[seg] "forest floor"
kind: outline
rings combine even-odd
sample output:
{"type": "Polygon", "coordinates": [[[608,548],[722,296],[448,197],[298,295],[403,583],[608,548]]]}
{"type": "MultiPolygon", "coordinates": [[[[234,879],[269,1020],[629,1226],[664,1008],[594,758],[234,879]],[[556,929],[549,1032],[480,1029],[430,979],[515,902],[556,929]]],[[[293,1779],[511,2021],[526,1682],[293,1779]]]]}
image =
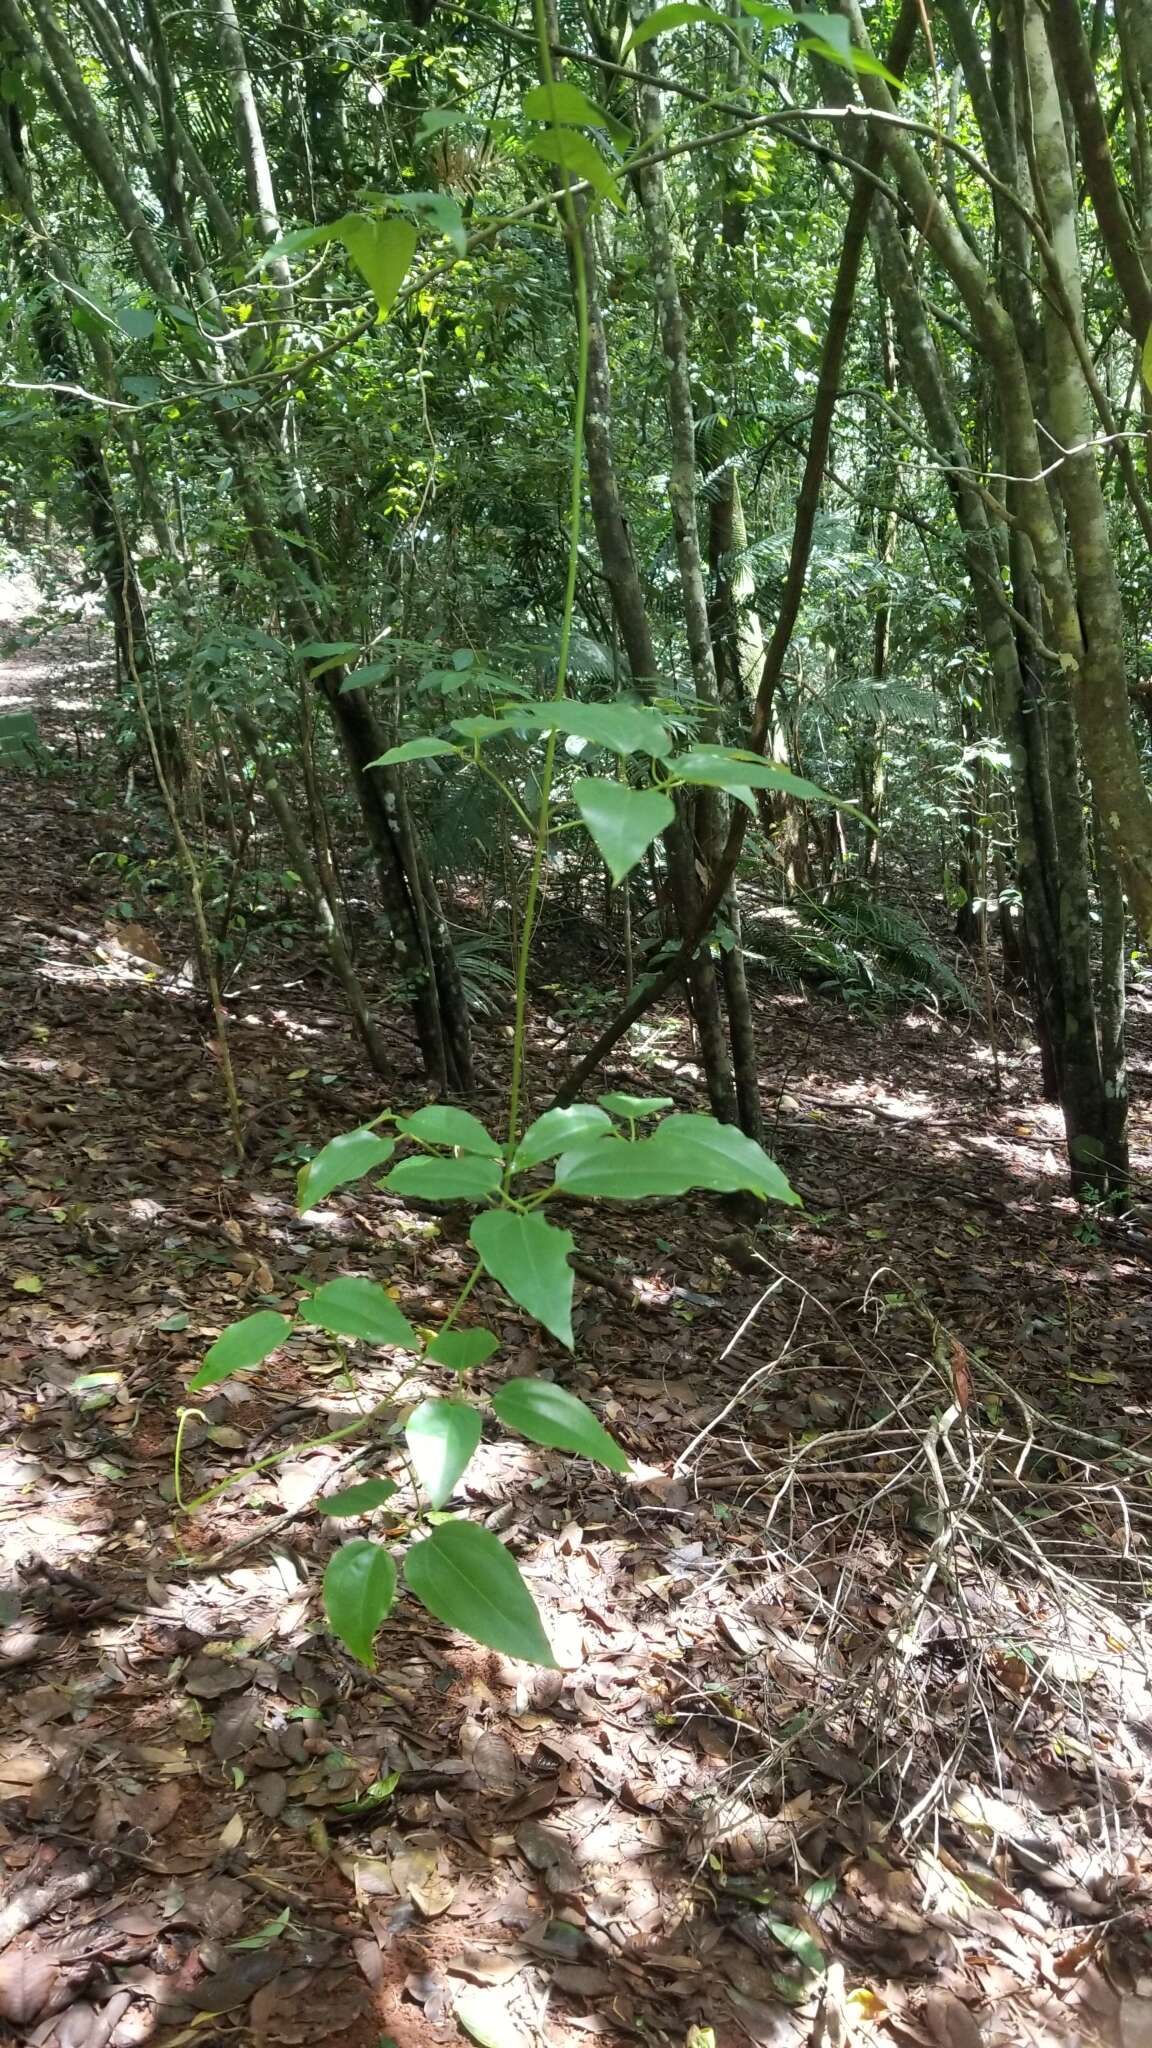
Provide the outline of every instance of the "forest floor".
{"type": "MultiPolygon", "coordinates": [[[[210,1033],[185,981],[180,920],[127,921],[108,864],[128,826],[74,750],[90,681],[76,637],[0,667],[0,710],[34,702],[56,764],[0,777],[0,2039],[56,2048],[219,2042],[427,2048],[468,2036],[486,2048],[634,2041],[755,2048],[1152,2042],[1152,1716],[1143,1561],[1152,1514],[1152,1236],[1145,1211],[1098,1223],[1067,1200],[1056,1124],[1025,1052],[1004,1055],[999,1086],[980,1031],[924,1012],[886,1017],[765,990],[760,1015],[775,1148],[806,1204],[743,1231],[711,1202],[573,1212],[581,1251],[607,1282],[579,1281],[575,1359],[487,1300],[515,1369],[550,1370],[591,1401],[634,1457],[627,1480],[506,1439],[483,1444],[460,1500],[512,1544],[540,1605],[563,1669],[545,1674],[474,1648],[400,1601],[369,1675],[324,1633],[316,1588],[337,1529],[311,1513],[343,1450],[295,1448],[388,1392],[388,1354],[342,1363],[323,1336],[295,1338],[283,1369],[218,1387],[185,1437],[187,1487],[200,1493],[259,1457],[282,1456],[190,1520],[173,1510],[173,1437],[186,1381],[223,1324],[342,1269],[386,1277],[413,1322],[428,1322],[459,1284],[465,1223],[360,1187],[299,1219],[291,1199],[299,1153],[383,1107],[306,941],[285,969],[249,963],[228,1009],[250,1136],[244,1169],[230,1170],[210,1033]]],[[[667,1031],[610,1079],[696,1101],[684,1040],[667,1031]]],[[[531,1080],[541,1107],[565,1060],[543,1008],[536,1016],[531,1080]]],[[[395,1106],[420,1099],[420,1077],[399,1012],[395,1106]]],[[[1135,1087],[1144,1113],[1152,1022],[1135,1016],[1135,1087]]],[[[494,1025],[484,1040],[494,1114],[506,1036],[494,1025]]]]}

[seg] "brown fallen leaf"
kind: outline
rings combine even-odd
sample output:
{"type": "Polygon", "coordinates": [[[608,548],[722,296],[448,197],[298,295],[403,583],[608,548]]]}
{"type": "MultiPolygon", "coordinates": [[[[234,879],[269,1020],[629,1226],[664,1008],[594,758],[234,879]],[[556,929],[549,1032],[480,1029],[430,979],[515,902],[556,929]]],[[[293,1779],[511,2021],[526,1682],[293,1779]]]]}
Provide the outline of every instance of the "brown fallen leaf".
{"type": "Polygon", "coordinates": [[[58,1981],[58,1962],[51,1954],[28,1947],[12,1948],[0,1960],[0,2017],[19,2027],[27,2026],[36,2019],[48,2004],[58,1981]]]}
{"type": "Polygon", "coordinates": [[[409,1883],[408,1896],[426,1918],[438,1917],[448,1911],[455,1899],[458,1887],[456,1880],[442,1872],[435,1871],[420,1883],[409,1883]]]}
{"type": "Polygon", "coordinates": [[[563,1835],[532,1820],[521,1822],[515,1832],[516,1843],[531,1866],[542,1874],[547,1889],[555,1895],[576,1892],[581,1885],[581,1873],[563,1835]]]}
{"type": "Polygon", "coordinates": [[[219,1761],[228,1762],[242,1755],[254,1745],[262,1728],[264,1709],[264,1697],[252,1687],[227,1699],[214,1717],[210,1740],[211,1749],[219,1761]]]}
{"type": "Polygon", "coordinates": [[[288,1781],[284,1775],[275,1771],[269,1771],[260,1774],[252,1780],[252,1790],[256,1805],[262,1814],[269,1819],[276,1819],[283,1810],[288,1798],[288,1781]]]}
{"type": "Polygon", "coordinates": [[[467,1946],[446,1965],[450,1975],[465,1977],[480,1986],[502,1986],[527,1967],[528,1958],[499,1951],[467,1946]]]}
{"type": "Polygon", "coordinates": [[[577,1964],[562,1964],[553,1971],[552,1981],[555,1988],[569,1995],[590,1997],[600,1995],[611,1989],[612,1981],[607,1972],[594,1966],[577,1964]]]}
{"type": "Polygon", "coordinates": [[[983,2036],[981,2029],[961,2000],[948,1990],[936,1990],[929,1993],[924,2003],[923,2020],[926,2028],[939,2048],[982,2048],[983,2036]]]}
{"type": "Polygon", "coordinates": [[[183,1994],[183,2002],[198,2012],[212,2014],[230,2011],[248,2002],[254,1992],[282,1974],[284,1967],[283,1959],[266,1951],[249,1952],[230,1961],[225,1969],[202,1980],[183,1994]]]}
{"type": "Polygon", "coordinates": [[[238,1933],[244,1922],[252,1896],[249,1889],[234,1879],[223,1877],[197,1879],[182,1888],[179,1901],[170,1914],[171,1925],[190,1925],[206,1936],[217,1941],[227,1940],[238,1933]]]}
{"type": "Polygon", "coordinates": [[[232,1662],[222,1657],[199,1654],[192,1660],[183,1676],[183,1689],[198,1699],[214,1699],[243,1689],[250,1683],[251,1671],[249,1667],[232,1662]]]}
{"type": "Polygon", "coordinates": [[[472,1749],[468,1760],[484,1785],[493,1788],[511,1788],[520,1781],[520,1769],[515,1751],[507,1738],[495,1733],[486,1733],[480,1737],[472,1749]]]}

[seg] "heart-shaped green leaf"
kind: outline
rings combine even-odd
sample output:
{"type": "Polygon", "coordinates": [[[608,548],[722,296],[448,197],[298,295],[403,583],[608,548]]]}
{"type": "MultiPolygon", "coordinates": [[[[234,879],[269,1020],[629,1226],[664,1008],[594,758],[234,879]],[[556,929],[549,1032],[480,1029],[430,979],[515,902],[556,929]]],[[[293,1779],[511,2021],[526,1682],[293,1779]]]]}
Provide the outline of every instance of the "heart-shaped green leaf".
{"type": "Polygon", "coordinates": [[[557,1156],[579,1139],[596,1135],[611,1129],[609,1119],[600,1109],[588,1104],[576,1104],[569,1107],[548,1110],[529,1126],[519,1143],[514,1158],[514,1169],[519,1171],[557,1156]]]}
{"type": "Polygon", "coordinates": [[[621,1092],[610,1092],[597,1098],[604,1109],[614,1116],[632,1121],[636,1121],[675,1107],[673,1099],[665,1097],[643,1097],[621,1092]]]}
{"type": "Polygon", "coordinates": [[[396,1304],[379,1284],[364,1278],[345,1276],[325,1283],[301,1305],[299,1313],[301,1322],[320,1327],[333,1334],[347,1335],[375,1345],[391,1345],[415,1351],[421,1347],[413,1328],[396,1304]]]}
{"type": "Polygon", "coordinates": [[[410,1590],[428,1611],[446,1625],[499,1652],[553,1669],[555,1660],[535,1603],[512,1556],[493,1533],[467,1521],[453,1520],[440,1525],[429,1538],[411,1547],[404,1561],[404,1578],[410,1590]]]}
{"type": "Polygon", "coordinates": [[[412,223],[398,218],[376,219],[357,214],[348,214],[334,224],[336,232],[371,289],[383,318],[393,304],[411,262],[418,240],[418,231],[412,223]]]}
{"type": "Polygon", "coordinates": [[[391,1170],[382,1183],[390,1192],[426,1200],[482,1199],[501,1184],[501,1167],[498,1159],[473,1154],[450,1157],[416,1157],[403,1160],[391,1170]]]}
{"type": "Polygon", "coordinates": [[[544,1380],[523,1378],[506,1381],[492,1396],[492,1406],[499,1419],[511,1429],[537,1443],[577,1453],[620,1473],[630,1470],[627,1455],[603,1427],[587,1404],[567,1390],[544,1380]]]}
{"type": "Polygon", "coordinates": [[[377,1631],[394,1604],[397,1580],[396,1568],[388,1552],[368,1539],[355,1539],[344,1544],[331,1557],[324,1576],[323,1593],[325,1612],[332,1630],[356,1659],[370,1668],[374,1665],[373,1645],[377,1631]]]}
{"type": "Polygon", "coordinates": [[[315,1504],[319,1512],[331,1517],[342,1518],[369,1512],[384,1504],[397,1493],[397,1485],[389,1480],[366,1480],[324,1497],[315,1504]]]}
{"type": "Polygon", "coordinates": [[[316,1156],[301,1168],[297,1178],[297,1208],[301,1214],[315,1207],[336,1189],[351,1182],[388,1161],[395,1149],[394,1139],[383,1137],[371,1127],[362,1127],[339,1135],[328,1142],[316,1156]]]}
{"type": "Polygon", "coordinates": [[[413,739],[393,747],[366,765],[370,768],[385,766],[458,754],[460,750],[450,743],[432,736],[426,736],[413,739]]]}
{"type": "Polygon", "coordinates": [[[493,1210],[475,1217],[469,1236],[486,1270],[504,1287],[507,1293],[571,1349],[574,1344],[571,1321],[574,1275],[567,1261],[575,1246],[572,1234],[547,1223],[540,1216],[493,1210]]]}
{"type": "Polygon", "coordinates": [[[582,778],[573,783],[572,796],[591,837],[602,855],[613,881],[619,884],[643,857],[649,845],[665,830],[675,817],[675,808],[670,798],[655,790],[638,790],[610,779],[582,778]]]}
{"type": "Polygon", "coordinates": [[[439,1399],[427,1399],[414,1409],[406,1424],[405,1437],[419,1484],[433,1509],[441,1509],[450,1497],[479,1444],[482,1428],[481,1414],[468,1403],[439,1399]]]}
{"type": "Polygon", "coordinates": [[[404,1134],[427,1144],[458,1148],[466,1152],[491,1157],[502,1157],[502,1148],[474,1115],[451,1105],[429,1104],[406,1118],[398,1119],[398,1129],[404,1134]]]}
{"type": "Polygon", "coordinates": [[[282,1344],[291,1332],[292,1325],[288,1318],[276,1312],[260,1311],[246,1317],[224,1330],[208,1350],[198,1371],[188,1383],[188,1392],[197,1392],[228,1377],[233,1373],[257,1366],[282,1344]]]}
{"type": "Polygon", "coordinates": [[[442,1331],[429,1346],[425,1355],[429,1362],[441,1364],[456,1372],[468,1371],[481,1364],[499,1348],[500,1339],[492,1332],[482,1328],[442,1331]]]}

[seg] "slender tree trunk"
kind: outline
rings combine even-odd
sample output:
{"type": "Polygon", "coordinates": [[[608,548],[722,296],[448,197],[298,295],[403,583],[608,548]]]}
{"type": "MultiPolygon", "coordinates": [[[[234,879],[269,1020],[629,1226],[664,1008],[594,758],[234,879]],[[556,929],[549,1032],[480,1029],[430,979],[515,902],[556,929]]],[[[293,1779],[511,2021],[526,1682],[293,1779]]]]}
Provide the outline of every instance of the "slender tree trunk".
{"type": "Polygon", "coordinates": [[[344,991],[351,1016],[375,1071],[382,1075],[388,1073],[390,1064],[385,1044],[369,1008],[365,993],[353,966],[343,936],[314,863],[275,768],[266,755],[259,726],[243,709],[234,709],[233,718],[251,754],[269,804],[276,818],[290,863],[300,877],[336,977],[344,991]]]}
{"type": "Polygon", "coordinates": [[[1129,1157],[1127,1127],[1129,1102],[1126,1055],[1126,915],[1123,888],[1106,839],[1096,818],[1095,838],[1100,929],[1100,954],[1099,1035],[1103,1093],[1105,1106],[1104,1141],[1108,1193],[1123,1193],[1129,1182],[1129,1157]]]}

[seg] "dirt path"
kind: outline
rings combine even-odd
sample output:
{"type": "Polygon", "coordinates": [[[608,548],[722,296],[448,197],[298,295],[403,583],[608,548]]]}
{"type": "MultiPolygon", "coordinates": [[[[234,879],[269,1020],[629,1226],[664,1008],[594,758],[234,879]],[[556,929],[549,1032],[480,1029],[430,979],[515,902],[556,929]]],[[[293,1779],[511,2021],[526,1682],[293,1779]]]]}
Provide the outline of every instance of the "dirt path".
{"type": "MultiPolygon", "coordinates": [[[[317,1587],[335,1531],[309,1511],[342,1455],[306,1442],[389,1392],[391,1365],[299,1337],[274,1381],[219,1387],[185,1432],[186,1498],[278,1454],[191,1520],[174,1512],[172,1446],[184,1385],[217,1330],[251,1306],[292,1307],[302,1287],[342,1269],[386,1276],[413,1321],[428,1321],[457,1284],[464,1225],[363,1191],[298,1219],[290,1201],[300,1151],[379,1108],[315,960],[247,966],[229,1007],[251,1143],[243,1173],[229,1172],[209,1028],[185,981],[179,915],[125,918],[114,856],[148,834],[71,755],[86,713],[59,710],[51,658],[0,669],[0,695],[35,700],[56,766],[0,776],[0,1870],[0,2039],[64,2048],[236,2040],[408,2048],[471,2037],[503,2047],[584,2039],[776,2044],[1147,2042],[1145,1914],[1152,1723],[1140,1631],[1149,1492],[1149,1246],[1141,1225],[1081,1225],[1063,1198],[1055,1131],[1021,1061],[996,1100],[983,1047],[940,1019],[867,1022],[833,1006],[765,998],[780,1151],[807,1207],[748,1236],[706,1204],[578,1217],[581,1247],[613,1284],[581,1289],[576,1363],[493,1304],[514,1368],[555,1369],[609,1420],[637,1463],[628,1482],[506,1440],[483,1445],[460,1499],[512,1543],[544,1612],[563,1670],[539,1674],[462,1643],[401,1603],[369,1676],[322,1632],[317,1587]]],[[[682,1056],[631,1075],[689,1100],[682,1056]]],[[[412,1051],[397,1027],[396,1106],[419,1096],[412,1051]]]]}

